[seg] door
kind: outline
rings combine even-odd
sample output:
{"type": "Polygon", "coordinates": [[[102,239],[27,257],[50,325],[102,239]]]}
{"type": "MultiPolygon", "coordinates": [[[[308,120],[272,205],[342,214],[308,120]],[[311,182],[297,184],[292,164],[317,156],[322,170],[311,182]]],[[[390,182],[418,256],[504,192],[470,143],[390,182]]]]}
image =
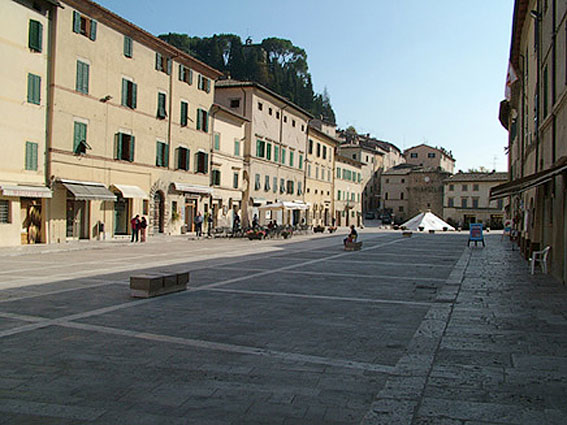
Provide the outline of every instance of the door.
{"type": "Polygon", "coordinates": [[[165,206],[165,202],[164,195],[162,191],[158,191],[154,194],[153,203],[152,217],[153,231],[154,234],[160,233],[164,233],[165,221],[164,212],[165,206]]]}
{"type": "Polygon", "coordinates": [[[129,221],[128,204],[128,200],[122,197],[120,194],[116,194],[117,196],[117,200],[114,204],[114,235],[127,235],[129,230],[129,221]]]}
{"type": "Polygon", "coordinates": [[[187,231],[187,232],[191,232],[194,231],[194,218],[196,214],[196,200],[186,199],[185,210],[185,223],[187,231]]]}
{"type": "Polygon", "coordinates": [[[66,236],[70,239],[83,239],[88,238],[88,227],[86,221],[86,201],[70,199],[67,199],[66,228],[66,236]]]}

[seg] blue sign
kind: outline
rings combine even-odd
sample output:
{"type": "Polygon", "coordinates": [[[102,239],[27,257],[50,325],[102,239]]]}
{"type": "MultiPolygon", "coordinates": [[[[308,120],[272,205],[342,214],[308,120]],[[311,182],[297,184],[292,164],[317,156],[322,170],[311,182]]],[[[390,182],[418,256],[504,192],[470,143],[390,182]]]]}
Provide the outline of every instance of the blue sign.
{"type": "Polygon", "coordinates": [[[482,242],[483,246],[485,246],[483,232],[483,227],[481,223],[471,223],[470,225],[470,229],[468,245],[470,245],[470,242],[475,242],[475,246],[476,246],[478,242],[482,242]]]}

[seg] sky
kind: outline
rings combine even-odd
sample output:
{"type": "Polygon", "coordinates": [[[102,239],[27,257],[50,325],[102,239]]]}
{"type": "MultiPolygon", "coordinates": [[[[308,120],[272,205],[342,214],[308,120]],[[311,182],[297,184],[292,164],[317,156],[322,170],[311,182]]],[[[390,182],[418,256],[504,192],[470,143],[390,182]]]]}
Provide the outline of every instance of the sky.
{"type": "Polygon", "coordinates": [[[336,114],[338,127],[354,126],[356,130],[393,143],[402,150],[423,143],[444,148],[451,151],[456,160],[456,171],[483,168],[507,171],[507,133],[498,120],[499,103],[503,99],[510,44],[514,0],[350,0],[290,0],[277,2],[253,0],[216,0],[212,2],[183,0],[97,0],[101,5],[155,35],[172,32],[204,37],[222,33],[238,34],[243,40],[250,36],[256,43],[267,37],[284,38],[305,49],[315,90],[320,93],[326,87],[336,114]]]}

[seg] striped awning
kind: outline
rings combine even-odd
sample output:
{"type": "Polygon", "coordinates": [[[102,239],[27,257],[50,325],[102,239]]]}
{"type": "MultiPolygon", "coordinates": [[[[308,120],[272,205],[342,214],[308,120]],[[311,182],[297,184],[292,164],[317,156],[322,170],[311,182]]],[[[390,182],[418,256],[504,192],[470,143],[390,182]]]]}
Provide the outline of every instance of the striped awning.
{"type": "Polygon", "coordinates": [[[0,194],[7,197],[18,197],[41,198],[52,198],[52,192],[49,188],[42,186],[15,185],[0,185],[0,194]]]}
{"type": "Polygon", "coordinates": [[[211,187],[190,184],[186,183],[174,182],[173,184],[176,191],[191,193],[201,194],[206,195],[211,195],[213,191],[211,187]]]}
{"type": "Polygon", "coordinates": [[[147,193],[137,186],[117,184],[112,184],[111,187],[116,189],[121,193],[123,198],[142,199],[150,199],[147,193]]]}
{"type": "Polygon", "coordinates": [[[95,200],[116,201],[117,197],[102,184],[93,182],[86,182],[67,180],[58,180],[62,185],[68,189],[76,200],[95,200]]]}

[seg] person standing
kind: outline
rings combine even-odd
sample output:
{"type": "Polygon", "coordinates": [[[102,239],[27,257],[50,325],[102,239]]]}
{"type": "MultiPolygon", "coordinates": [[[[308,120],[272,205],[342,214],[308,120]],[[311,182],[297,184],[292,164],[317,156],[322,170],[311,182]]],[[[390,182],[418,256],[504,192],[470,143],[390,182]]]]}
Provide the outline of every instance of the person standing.
{"type": "Polygon", "coordinates": [[[140,222],[140,229],[141,243],[146,242],[146,229],[148,225],[148,224],[145,217],[142,217],[141,221],[140,222]]]}
{"type": "Polygon", "coordinates": [[[237,212],[234,213],[233,224],[233,234],[237,232],[239,230],[240,226],[240,218],[237,212]]]}
{"type": "Polygon", "coordinates": [[[253,228],[257,228],[259,225],[258,217],[257,214],[254,214],[252,222],[252,226],[253,228]]]}
{"type": "Polygon", "coordinates": [[[207,218],[207,225],[208,223],[207,233],[210,238],[211,234],[213,226],[213,217],[212,212],[209,212],[207,218]]]}
{"type": "Polygon", "coordinates": [[[197,216],[196,214],[194,221],[195,225],[196,236],[198,237],[201,237],[202,235],[202,231],[203,217],[200,212],[197,212],[197,216]]]}
{"type": "Polygon", "coordinates": [[[132,232],[131,242],[138,242],[139,238],[140,221],[139,216],[140,215],[136,215],[136,216],[132,218],[130,222],[131,226],[132,232]]]}

